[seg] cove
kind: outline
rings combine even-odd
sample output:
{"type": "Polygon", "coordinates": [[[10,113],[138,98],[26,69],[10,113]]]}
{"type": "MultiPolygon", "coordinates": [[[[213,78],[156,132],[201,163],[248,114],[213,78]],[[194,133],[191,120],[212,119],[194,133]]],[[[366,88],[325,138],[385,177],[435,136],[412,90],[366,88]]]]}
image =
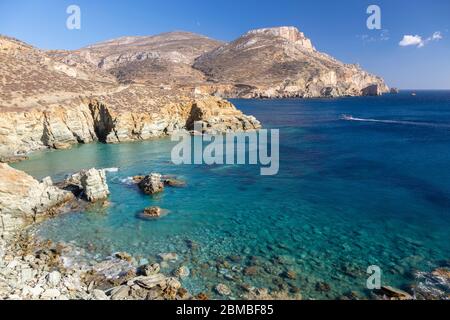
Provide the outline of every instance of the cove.
{"type": "Polygon", "coordinates": [[[415,271],[429,271],[446,263],[450,256],[448,233],[450,229],[450,171],[448,167],[450,135],[445,123],[450,123],[449,92],[421,93],[424,99],[414,99],[409,93],[373,98],[294,100],[240,100],[232,101],[244,112],[255,115],[266,128],[280,129],[280,169],[278,175],[261,177],[258,166],[240,165],[173,165],[170,156],[174,143],[169,139],[109,145],[99,144],[80,145],[70,150],[35,153],[29,160],[13,165],[39,179],[50,174],[56,182],[68,173],[91,167],[120,169],[106,174],[111,193],[109,206],[60,216],[38,225],[35,231],[39,237],[72,243],[83,248],[95,259],[125,250],[140,260],[156,261],[159,253],[175,252],[180,258],[163,265],[162,272],[169,275],[182,265],[190,269],[190,275],[181,281],[194,295],[204,291],[210,298],[221,298],[214,288],[220,283],[227,284],[234,297],[245,296],[244,285],[301,295],[305,298],[334,299],[356,295],[361,298],[371,298],[371,291],[366,287],[368,266],[379,266],[382,272],[381,284],[404,288],[415,284],[415,271]],[[187,182],[186,188],[169,189],[157,196],[147,197],[126,182],[129,177],[150,172],[174,175],[187,182]],[[170,214],[158,220],[146,221],[135,218],[147,206],[158,206],[169,210],[170,214]],[[396,123],[349,121],[342,119],[342,113],[361,119],[392,120],[403,122],[420,121],[435,125],[421,126],[396,123]]]}

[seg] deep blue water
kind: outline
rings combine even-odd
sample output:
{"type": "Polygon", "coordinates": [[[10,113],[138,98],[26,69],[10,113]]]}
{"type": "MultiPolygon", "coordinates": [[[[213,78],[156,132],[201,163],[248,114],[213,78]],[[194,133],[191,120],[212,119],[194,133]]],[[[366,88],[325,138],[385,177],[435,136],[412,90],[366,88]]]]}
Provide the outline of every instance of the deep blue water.
{"type": "Polygon", "coordinates": [[[167,273],[181,263],[188,266],[193,274],[183,282],[193,293],[206,292],[214,298],[213,287],[219,282],[228,284],[238,298],[243,283],[278,291],[278,285],[299,288],[305,298],[337,298],[351,291],[368,298],[368,292],[365,288],[368,265],[379,265],[383,272],[383,284],[405,288],[412,283],[414,270],[429,270],[450,258],[450,91],[419,91],[415,98],[408,92],[380,97],[304,100],[234,100],[235,104],[246,113],[256,116],[266,128],[280,128],[280,170],[277,176],[259,176],[259,166],[175,166],[170,161],[170,151],[174,144],[168,139],[116,145],[93,144],[80,146],[71,150],[35,153],[30,160],[14,165],[39,178],[50,175],[56,180],[71,172],[90,167],[104,168],[119,167],[120,172],[107,174],[111,191],[110,208],[64,215],[41,224],[38,231],[41,236],[77,244],[100,256],[106,256],[116,251],[126,251],[153,261],[160,252],[177,252],[182,260],[167,267],[167,273]],[[123,178],[150,172],[174,174],[187,181],[188,187],[180,189],[167,189],[163,194],[153,197],[141,195],[136,189],[120,182],[123,178]],[[135,215],[151,204],[170,210],[169,216],[153,221],[140,220],[135,215]],[[231,255],[239,255],[243,261],[230,263],[234,271],[217,269],[216,262],[231,255]],[[260,266],[257,276],[244,276],[240,268],[256,264],[260,266]],[[332,289],[328,292],[316,291],[316,282],[327,282],[332,289]],[[296,271],[297,280],[284,279],[279,275],[288,270],[296,271]],[[191,252],[187,245],[187,239],[199,243],[199,251],[191,252]],[[342,120],[342,114],[350,115],[363,121],[342,120]],[[236,280],[224,279],[223,273],[231,274],[236,280]]]}

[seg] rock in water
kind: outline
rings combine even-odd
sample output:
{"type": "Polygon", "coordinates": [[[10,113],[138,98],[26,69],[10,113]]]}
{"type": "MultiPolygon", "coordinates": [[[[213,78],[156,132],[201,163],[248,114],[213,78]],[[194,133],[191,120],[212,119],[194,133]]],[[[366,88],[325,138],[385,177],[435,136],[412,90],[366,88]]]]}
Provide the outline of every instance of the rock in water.
{"type": "Polygon", "coordinates": [[[81,184],[84,190],[85,197],[91,202],[95,202],[99,200],[103,200],[107,198],[109,194],[109,190],[108,186],[106,182],[106,176],[104,170],[98,170],[94,168],[84,172],[81,176],[81,184]]]}
{"type": "Polygon", "coordinates": [[[392,94],[396,94],[400,93],[400,90],[397,88],[394,87],[390,89],[390,93],[392,94]]]}
{"type": "Polygon", "coordinates": [[[186,182],[175,178],[165,178],[164,181],[164,185],[171,187],[177,188],[181,188],[186,186],[186,182]]]}
{"type": "Polygon", "coordinates": [[[157,218],[161,217],[162,211],[162,209],[158,207],[149,207],[144,210],[143,215],[144,217],[153,218],[157,218]]]}
{"type": "Polygon", "coordinates": [[[379,85],[375,84],[373,85],[371,85],[363,89],[362,90],[362,95],[365,96],[377,96],[382,95],[382,92],[379,85]]]}
{"type": "Polygon", "coordinates": [[[178,255],[175,253],[162,253],[158,255],[162,262],[163,261],[174,261],[178,260],[178,255]]]}
{"type": "Polygon", "coordinates": [[[156,173],[152,173],[141,180],[138,185],[141,190],[146,194],[151,195],[162,192],[164,189],[164,184],[161,179],[161,174],[156,173]]]}
{"type": "Polygon", "coordinates": [[[185,266],[180,266],[174,273],[174,275],[180,278],[184,278],[189,277],[190,273],[190,272],[189,268],[185,266]]]}
{"type": "Polygon", "coordinates": [[[106,199],[110,193],[109,188],[106,181],[106,174],[104,170],[98,170],[93,168],[88,170],[83,170],[70,176],[70,177],[65,180],[64,185],[64,189],[71,190],[76,195],[82,195],[87,201],[94,202],[106,199]]]}

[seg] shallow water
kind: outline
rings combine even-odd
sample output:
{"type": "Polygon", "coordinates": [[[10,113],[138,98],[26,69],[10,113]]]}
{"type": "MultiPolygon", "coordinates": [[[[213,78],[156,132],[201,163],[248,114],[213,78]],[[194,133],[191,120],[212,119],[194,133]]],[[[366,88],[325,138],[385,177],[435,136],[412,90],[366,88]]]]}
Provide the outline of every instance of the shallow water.
{"type": "Polygon", "coordinates": [[[240,296],[242,283],[276,290],[280,287],[295,291],[299,288],[304,298],[336,299],[352,290],[362,297],[370,297],[370,292],[365,289],[368,265],[381,266],[383,284],[404,287],[412,283],[414,270],[428,270],[449,260],[450,254],[450,92],[423,92],[413,98],[408,92],[381,97],[304,100],[234,100],[235,104],[245,112],[256,116],[266,128],[280,128],[280,173],[272,177],[259,175],[259,166],[175,166],[170,161],[170,151],[174,144],[168,139],[116,145],[93,144],[80,146],[71,150],[36,153],[27,161],[14,165],[38,178],[50,175],[57,181],[67,173],[90,167],[104,168],[119,167],[120,171],[108,173],[111,206],[105,209],[64,215],[45,222],[38,229],[39,236],[74,243],[101,257],[120,250],[153,261],[160,252],[177,252],[180,256],[179,262],[166,266],[166,272],[170,272],[179,264],[188,265],[192,274],[182,282],[194,293],[205,292],[215,298],[213,287],[220,282],[229,285],[235,298],[240,296]],[[149,172],[173,174],[187,181],[187,188],[167,188],[163,194],[152,197],[145,196],[122,181],[128,177],[149,172]],[[136,217],[144,208],[153,204],[171,212],[160,220],[146,221],[136,217]],[[295,271],[298,279],[285,279],[281,274],[288,270],[295,271]],[[241,268],[256,266],[256,275],[244,275],[241,268]],[[317,283],[329,283],[330,291],[319,291],[317,283]],[[197,250],[189,249],[189,240],[199,245],[197,250]],[[349,115],[360,121],[344,120],[342,114],[349,115]],[[224,265],[222,260],[236,255],[224,265]]]}

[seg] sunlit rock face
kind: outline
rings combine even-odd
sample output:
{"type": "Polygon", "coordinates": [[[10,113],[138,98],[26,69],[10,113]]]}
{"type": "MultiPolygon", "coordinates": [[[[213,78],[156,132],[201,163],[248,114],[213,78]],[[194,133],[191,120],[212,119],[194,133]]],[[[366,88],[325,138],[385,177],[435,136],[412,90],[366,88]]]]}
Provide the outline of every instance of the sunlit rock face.
{"type": "Polygon", "coordinates": [[[225,44],[199,57],[194,64],[195,68],[205,73],[210,83],[197,88],[198,92],[208,93],[226,97],[264,98],[302,97],[306,98],[321,97],[356,96],[363,95],[366,88],[375,85],[379,88],[380,93],[388,92],[388,88],[382,79],[366,72],[356,65],[350,65],[342,63],[330,56],[316,50],[308,38],[295,27],[280,27],[260,29],[250,31],[231,43],[225,44]]]}
{"type": "Polygon", "coordinates": [[[41,183],[25,173],[14,169],[6,164],[0,163],[0,236],[4,237],[8,237],[15,231],[29,223],[37,220],[43,215],[50,214],[60,206],[73,198],[72,193],[60,189],[54,186],[51,178],[45,178],[41,183]]]}

